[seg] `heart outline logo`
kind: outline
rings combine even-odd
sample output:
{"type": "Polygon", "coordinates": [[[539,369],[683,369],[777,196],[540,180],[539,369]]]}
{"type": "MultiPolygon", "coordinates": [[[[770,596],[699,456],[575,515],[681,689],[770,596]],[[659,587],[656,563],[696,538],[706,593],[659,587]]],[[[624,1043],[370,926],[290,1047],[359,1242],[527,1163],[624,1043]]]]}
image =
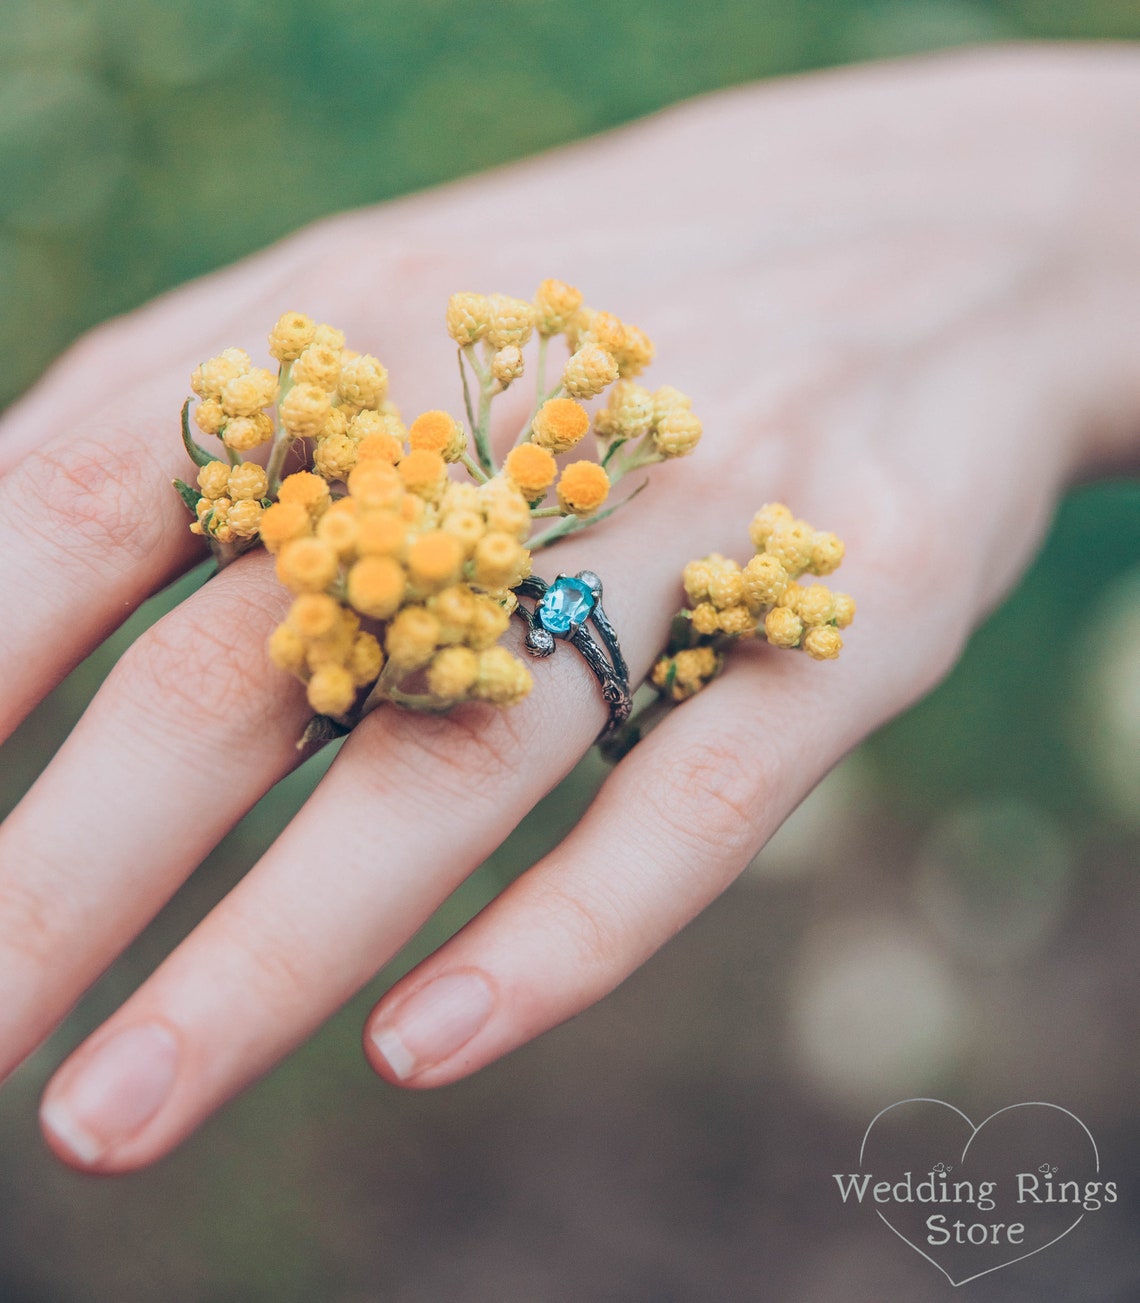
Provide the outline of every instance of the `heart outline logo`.
{"type": "MultiPolygon", "coordinates": [[[[1052,1109],[1075,1121],[1087,1137],[1092,1149],[1095,1173],[1099,1175],[1100,1169],[1099,1151],[1092,1133],[1080,1118],[1064,1107],[1042,1101],[1026,1101],[998,1109],[977,1125],[961,1110],[943,1100],[924,1097],[916,1097],[890,1104],[873,1117],[864,1134],[859,1153],[859,1165],[863,1168],[867,1142],[877,1122],[891,1111],[909,1104],[934,1104],[948,1109],[964,1121],[971,1131],[958,1161],[963,1164],[971,1146],[978,1135],[991,1121],[1013,1110],[1032,1107],[1052,1109]]],[[[955,1280],[945,1268],[898,1229],[877,1207],[875,1213],[893,1233],[940,1272],[956,1288],[1033,1256],[1059,1242],[1080,1224],[1086,1215],[1083,1211],[1066,1229],[1045,1243],[1017,1257],[985,1269],[961,1280],[955,1280]]]]}

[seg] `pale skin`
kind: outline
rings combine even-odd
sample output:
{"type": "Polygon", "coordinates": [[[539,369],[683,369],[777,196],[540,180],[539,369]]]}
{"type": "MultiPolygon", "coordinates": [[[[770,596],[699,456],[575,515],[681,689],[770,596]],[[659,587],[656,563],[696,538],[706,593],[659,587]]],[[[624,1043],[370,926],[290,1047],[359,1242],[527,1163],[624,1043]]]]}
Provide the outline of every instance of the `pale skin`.
{"type": "MultiPolygon", "coordinates": [[[[728,92],[556,154],[407,200],[334,219],[90,334],[4,419],[0,439],[0,523],[6,586],[0,724],[4,734],[139,603],[201,556],[169,481],[188,470],[175,430],[193,364],[233,343],[255,350],[278,313],[293,307],[343,327],[351,344],[384,360],[404,414],[461,402],[442,306],[459,288],[528,295],[545,275],[565,278],[654,337],[659,357],[646,379],[692,393],[707,434],[694,456],[653,470],[650,488],[609,522],[536,557],[538,574],[596,568],[635,677],[645,674],[679,603],[681,565],[714,549],[745,559],[748,520],[762,502],[778,499],[849,545],[835,585],[856,595],[859,613],[837,664],[753,646],[623,760],[572,834],[381,1000],[364,1029],[367,1059],[387,1081],[425,1088],[460,1079],[599,1000],[726,887],[801,799],[851,746],[940,681],[971,631],[1031,560],[1066,484],[1136,460],[1140,414],[1140,57],[1109,48],[1003,50],[836,73],[728,92]]],[[[106,1023],[65,1061],[44,1093],[44,1135],[64,1162],[109,1174],[151,1164],[301,1041],[363,985],[582,755],[606,718],[594,680],[571,648],[536,666],[534,694],[507,713],[473,705],[436,719],[385,708],[367,718],[270,851],[106,1023]]],[[[21,1062],[250,806],[297,762],[294,743],[308,715],[300,686],[267,664],[264,641],[288,603],[263,555],[241,558],[132,646],[53,761],[0,831],[1,1075],[21,1062]]]]}

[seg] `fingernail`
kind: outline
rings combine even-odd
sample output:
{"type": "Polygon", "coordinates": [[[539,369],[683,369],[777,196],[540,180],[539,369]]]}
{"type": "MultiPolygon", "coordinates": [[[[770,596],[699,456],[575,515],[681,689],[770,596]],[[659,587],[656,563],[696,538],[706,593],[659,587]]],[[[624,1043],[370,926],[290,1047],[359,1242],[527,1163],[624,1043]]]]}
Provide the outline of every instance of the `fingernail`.
{"type": "Polygon", "coordinates": [[[46,1129],[82,1163],[89,1165],[98,1161],[109,1148],[134,1136],[158,1111],[171,1091],[177,1071],[178,1043],[170,1029],[152,1022],[124,1029],[105,1040],[58,1091],[52,1091],[41,1108],[41,1120],[46,1129]]]}
{"type": "Polygon", "coordinates": [[[494,997],[490,984],[481,974],[473,971],[451,973],[434,979],[401,1003],[391,1012],[385,1012],[371,1030],[371,1041],[397,1077],[403,1080],[445,1060],[465,1045],[485,1024],[492,1010],[494,997]]]}

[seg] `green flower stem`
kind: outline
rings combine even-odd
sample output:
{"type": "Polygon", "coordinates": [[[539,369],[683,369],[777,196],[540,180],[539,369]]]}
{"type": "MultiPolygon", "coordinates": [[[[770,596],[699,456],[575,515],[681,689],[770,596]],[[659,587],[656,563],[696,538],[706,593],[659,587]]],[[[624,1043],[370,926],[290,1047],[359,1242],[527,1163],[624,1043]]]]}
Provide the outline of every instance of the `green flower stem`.
{"type": "Polygon", "coordinates": [[[536,397],[541,396],[545,389],[545,382],[547,358],[550,336],[540,335],[536,361],[536,397]]]}
{"type": "MultiPolygon", "coordinates": [[[[276,502],[285,461],[294,441],[279,424],[279,420],[275,420],[275,427],[270,456],[267,464],[268,496],[276,502]]],[[[283,402],[293,385],[291,363],[281,362],[279,369],[277,407],[278,414],[283,402]]]]}
{"type": "Polygon", "coordinates": [[[294,442],[292,437],[282,430],[275,433],[270,455],[266,469],[267,473],[269,497],[276,501],[280,486],[285,462],[294,442]]]}
{"type": "Polygon", "coordinates": [[[478,411],[472,425],[472,433],[479,463],[488,476],[494,475],[496,469],[490,446],[489,431],[489,418],[491,401],[497,391],[489,371],[479,359],[474,345],[468,345],[463,348],[463,353],[479,381],[480,389],[478,411]]]}
{"type": "Polygon", "coordinates": [[[553,506],[532,508],[531,513],[532,518],[558,517],[568,514],[559,506],[553,506]]]}
{"type": "Polygon", "coordinates": [[[490,477],[479,464],[473,459],[466,450],[461,455],[460,460],[475,480],[480,483],[486,483],[490,477]]]}

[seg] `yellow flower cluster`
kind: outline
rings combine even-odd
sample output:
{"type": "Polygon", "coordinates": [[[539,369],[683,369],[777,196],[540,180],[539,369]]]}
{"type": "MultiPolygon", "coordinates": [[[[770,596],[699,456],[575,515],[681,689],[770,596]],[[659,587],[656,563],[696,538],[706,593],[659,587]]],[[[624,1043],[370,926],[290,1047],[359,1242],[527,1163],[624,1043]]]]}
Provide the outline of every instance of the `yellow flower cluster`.
{"type": "MultiPolygon", "coordinates": [[[[177,479],[175,488],[194,515],[191,531],[207,539],[221,566],[260,542],[277,557],[277,575],[296,600],[271,642],[272,660],[304,681],[313,710],[349,725],[383,699],[432,710],[472,698],[507,705],[524,697],[532,682],[524,665],[497,644],[517,604],[512,590],[530,574],[531,552],[609,513],[612,489],[631,469],[692,451],[702,432],[688,397],[669,387],[648,391],[635,380],[654,358],[654,346],[644,332],[611,313],[588,307],[579,289],[552,278],[541,282],[531,302],[503,294],[454,293],[447,304],[446,329],[459,348],[465,420],[443,408],[421,412],[407,427],[388,395],[389,375],[378,358],[348,349],[343,331],[294,310],[279,316],[267,339],[278,373],[256,366],[244,349],[228,348],[195,368],[193,419],[202,433],[219,438],[224,455],[216,458],[191,436],[189,401],[182,411],[182,441],[197,469],[197,488],[177,479]],[[512,449],[499,461],[491,447],[491,402],[532,366],[523,353],[536,340],[534,406],[512,449]],[[546,382],[549,349],[561,340],[566,349],[559,370],[546,382]],[[594,427],[598,458],[570,457],[594,427]],[[593,418],[584,403],[609,392],[593,418]],[[539,517],[561,517],[535,536],[539,517]],[[264,445],[269,447],[255,462],[241,458],[264,445]],[[452,479],[453,465],[462,467],[469,479],[452,479]]],[[[705,654],[682,659],[670,682],[687,685],[710,671],[705,654]]]]}
{"type": "Polygon", "coordinates": [[[678,701],[691,696],[720,671],[724,649],[739,637],[757,636],[777,647],[802,650],[815,660],[838,658],[843,642],[839,631],[850,625],[856,611],[853,599],[820,583],[800,584],[803,576],[826,576],[840,566],[845,546],[835,534],[818,531],[779,503],[765,505],[753,518],[749,531],[756,553],[744,566],[717,553],[688,563],[681,578],[692,608],[685,612],[685,633],[672,641],[655,665],[650,678],[659,691],[678,701]]]}
{"type": "Polygon", "coordinates": [[[659,692],[677,702],[686,700],[710,682],[719,673],[723,663],[723,653],[709,645],[679,650],[671,655],[661,655],[651,670],[650,681],[659,692]]]}
{"type": "Polygon", "coordinates": [[[676,458],[692,452],[699,442],[702,432],[702,422],[692,411],[691,399],[670,385],[651,391],[631,381],[621,381],[612,389],[605,406],[596,413],[594,423],[599,440],[620,444],[641,440],[640,462],[676,458]]]}
{"type": "Polygon", "coordinates": [[[277,378],[270,370],[254,367],[248,352],[237,348],[229,348],[197,367],[191,376],[191,388],[200,400],[194,412],[195,422],[203,433],[220,436],[227,447],[237,452],[244,452],[267,442],[273,437],[274,425],[266,411],[277,399],[277,378]]]}
{"type": "Polygon", "coordinates": [[[291,613],[271,637],[270,654],[275,663],[306,681],[310,705],[320,714],[342,717],[351,713],[361,689],[375,683],[375,697],[438,709],[469,698],[509,706],[527,694],[533,682],[525,666],[497,643],[507,628],[516,599],[510,589],[530,573],[530,555],[523,543],[530,528],[529,506],[518,490],[502,477],[481,486],[449,482],[440,452],[421,448],[408,453],[397,465],[380,458],[364,461],[348,474],[348,495],[332,501],[326,479],[304,471],[283,481],[278,502],[266,510],[260,537],[277,557],[277,577],[296,597],[291,613]]]}
{"type": "Polygon", "coordinates": [[[252,539],[258,535],[268,487],[266,471],[259,464],[249,462],[232,465],[215,459],[200,468],[197,479],[201,495],[196,504],[196,519],[190,526],[191,532],[217,539],[219,543],[230,544],[239,539],[252,539]]]}
{"type": "MultiPolygon", "coordinates": [[[[652,392],[633,382],[654,357],[654,346],[644,332],[611,313],[587,307],[579,290],[559,280],[542,281],[531,303],[501,295],[454,294],[448,302],[447,330],[468,358],[488,397],[522,375],[522,348],[535,332],[540,339],[538,401],[525,435],[532,448],[512,450],[504,470],[536,509],[554,486],[559,511],[566,516],[588,519],[607,501],[613,483],[634,468],[691,452],[701,437],[701,425],[687,397],[669,386],[652,392]],[[595,414],[594,425],[601,462],[577,461],[559,473],[553,458],[577,446],[590,429],[591,416],[582,404],[609,389],[608,403],[595,414]],[[569,353],[554,390],[543,393],[546,348],[555,336],[564,337],[569,353]],[[481,342],[484,351],[481,363],[473,350],[481,342]]],[[[475,433],[484,469],[490,471],[487,444],[475,433]]]]}

